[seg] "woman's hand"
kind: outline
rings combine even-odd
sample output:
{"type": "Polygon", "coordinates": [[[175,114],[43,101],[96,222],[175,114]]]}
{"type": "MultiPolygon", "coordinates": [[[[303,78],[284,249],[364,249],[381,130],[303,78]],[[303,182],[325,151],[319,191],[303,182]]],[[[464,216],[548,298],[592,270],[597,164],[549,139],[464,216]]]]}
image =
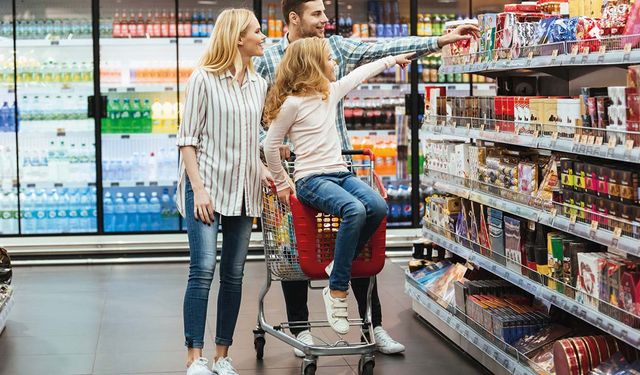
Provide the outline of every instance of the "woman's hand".
{"type": "Polygon", "coordinates": [[[409,53],[407,53],[394,56],[395,58],[395,63],[400,66],[404,69],[405,68],[411,63],[411,58],[416,54],[413,52],[409,53]]]}
{"type": "Polygon", "coordinates": [[[195,219],[209,225],[213,223],[214,219],[214,208],[212,200],[210,196],[203,187],[198,189],[194,191],[194,215],[195,219]]]}
{"type": "Polygon", "coordinates": [[[291,205],[290,204],[290,196],[292,192],[291,188],[287,187],[277,193],[278,197],[278,198],[281,202],[287,206],[291,205]]]}
{"type": "Polygon", "coordinates": [[[281,160],[285,161],[290,159],[289,158],[291,157],[291,153],[289,145],[286,145],[284,144],[279,146],[279,149],[281,160]]]}
{"type": "Polygon", "coordinates": [[[446,45],[457,42],[463,40],[469,40],[473,38],[479,38],[480,34],[480,31],[478,27],[474,25],[461,25],[452,31],[438,38],[438,47],[442,48],[446,45]]]}
{"type": "Polygon", "coordinates": [[[261,176],[261,182],[264,187],[271,187],[271,186],[274,182],[272,175],[267,167],[263,164],[261,164],[261,171],[262,169],[261,176]]]}

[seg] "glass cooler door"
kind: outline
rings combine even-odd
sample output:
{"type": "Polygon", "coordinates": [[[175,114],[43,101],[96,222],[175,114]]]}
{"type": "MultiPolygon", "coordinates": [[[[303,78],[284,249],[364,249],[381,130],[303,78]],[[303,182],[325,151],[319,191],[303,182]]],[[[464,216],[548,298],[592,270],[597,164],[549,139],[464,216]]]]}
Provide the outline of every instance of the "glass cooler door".
{"type": "Polygon", "coordinates": [[[15,77],[13,47],[13,10],[10,2],[1,2],[0,7],[0,52],[0,236],[18,234],[19,229],[17,175],[17,147],[16,130],[17,132],[15,93],[15,77]]]}
{"type": "Polygon", "coordinates": [[[18,143],[19,149],[18,160],[22,217],[21,226],[23,234],[47,234],[97,232],[95,141],[95,121],[87,116],[87,97],[93,94],[93,48],[90,0],[61,1],[55,0],[44,2],[32,0],[16,2],[17,41],[16,46],[17,71],[18,143]]]}

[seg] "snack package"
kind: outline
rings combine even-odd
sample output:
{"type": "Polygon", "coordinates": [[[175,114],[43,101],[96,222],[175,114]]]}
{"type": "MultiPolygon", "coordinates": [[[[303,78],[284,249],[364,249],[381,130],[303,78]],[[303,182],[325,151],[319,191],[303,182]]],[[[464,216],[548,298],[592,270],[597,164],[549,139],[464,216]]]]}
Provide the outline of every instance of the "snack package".
{"type": "MultiPolygon", "coordinates": [[[[624,33],[626,35],[640,35],[640,2],[636,1],[631,10],[628,18],[626,23],[626,27],[624,33]]],[[[627,38],[626,42],[632,43],[632,47],[638,47],[640,44],[640,37],[635,38],[627,38]]]]}

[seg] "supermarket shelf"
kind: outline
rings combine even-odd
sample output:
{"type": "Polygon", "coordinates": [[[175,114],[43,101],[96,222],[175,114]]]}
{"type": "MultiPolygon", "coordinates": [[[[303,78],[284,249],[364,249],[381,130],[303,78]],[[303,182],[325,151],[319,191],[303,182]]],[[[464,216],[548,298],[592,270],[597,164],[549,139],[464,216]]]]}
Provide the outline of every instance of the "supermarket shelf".
{"type": "Polygon", "coordinates": [[[166,187],[175,186],[177,183],[177,181],[168,180],[162,181],[103,181],[103,185],[105,188],[116,187],[130,188],[135,187],[166,187]]]}
{"type": "Polygon", "coordinates": [[[640,331],[580,303],[564,295],[525,277],[488,258],[477,253],[427,228],[423,228],[423,235],[436,244],[481,267],[521,288],[529,293],[550,303],[562,309],[623,341],[635,347],[640,347],[640,331]]]}
{"type": "Polygon", "coordinates": [[[103,133],[102,136],[103,139],[133,139],[140,138],[147,139],[152,137],[159,138],[175,138],[177,137],[176,133],[103,133]]]}
{"type": "Polygon", "coordinates": [[[5,301],[4,306],[0,306],[0,333],[2,333],[7,323],[9,314],[15,304],[14,295],[13,297],[13,292],[11,292],[8,299],[5,301]]]}
{"type": "Polygon", "coordinates": [[[65,188],[74,188],[95,187],[97,183],[93,182],[77,182],[73,181],[64,183],[62,182],[35,182],[21,181],[20,183],[21,189],[28,189],[32,188],[37,189],[65,188]]]}
{"type": "Polygon", "coordinates": [[[537,374],[534,370],[526,366],[491,343],[459,318],[430,298],[416,283],[410,276],[406,274],[405,285],[405,293],[412,298],[414,311],[460,347],[471,356],[495,374],[505,374],[530,375],[537,374]]]}
{"type": "Polygon", "coordinates": [[[568,67],[595,67],[605,65],[630,65],[640,63],[640,50],[633,50],[629,52],[619,51],[613,51],[602,53],[598,52],[583,54],[574,54],[570,53],[566,54],[558,54],[556,49],[556,54],[552,54],[547,56],[540,56],[501,60],[461,65],[442,65],[440,68],[440,74],[465,73],[471,73],[478,74],[503,72],[526,71],[549,68],[568,67]]]}
{"type": "Polygon", "coordinates": [[[560,215],[554,215],[550,212],[493,195],[448,182],[426,176],[422,176],[422,184],[428,186],[433,186],[436,190],[459,196],[481,204],[489,206],[554,228],[561,231],[569,233],[606,246],[617,251],[627,253],[636,256],[640,256],[640,239],[636,239],[626,236],[620,236],[618,239],[613,232],[607,229],[599,228],[594,231],[589,224],[578,222],[571,222],[570,219],[560,215]]]}
{"type": "Polygon", "coordinates": [[[606,144],[601,145],[580,143],[568,138],[558,138],[554,139],[550,136],[539,135],[538,138],[528,134],[520,135],[513,133],[501,132],[490,130],[484,130],[476,128],[458,127],[444,125],[424,125],[421,130],[425,135],[440,135],[461,137],[533,148],[537,148],[569,153],[586,156],[640,164],[640,147],[628,149],[623,145],[617,145],[614,147],[610,147],[606,144]]]}
{"type": "MultiPolygon", "coordinates": [[[[139,46],[156,46],[176,44],[187,45],[204,45],[209,37],[202,38],[180,37],[178,43],[178,38],[100,38],[99,43],[101,47],[116,47],[120,46],[124,47],[139,46]]],[[[16,44],[17,48],[36,47],[88,47],[93,45],[93,40],[90,38],[83,38],[79,39],[63,39],[59,40],[41,39],[17,39],[16,44]]],[[[13,48],[13,39],[3,38],[0,41],[0,48],[13,48]]]]}
{"type": "Polygon", "coordinates": [[[363,90],[374,91],[378,90],[387,91],[410,91],[411,85],[407,83],[365,83],[357,86],[355,90],[363,90]]]}
{"type": "MultiPolygon", "coordinates": [[[[169,83],[161,84],[125,84],[101,83],[101,88],[102,92],[107,94],[112,93],[147,93],[170,92],[174,92],[178,90],[178,85],[169,83]]],[[[181,88],[184,89],[185,85],[181,88]]]]}
{"type": "Polygon", "coordinates": [[[393,130],[348,130],[349,135],[354,136],[382,136],[395,135],[397,131],[393,130]]]}

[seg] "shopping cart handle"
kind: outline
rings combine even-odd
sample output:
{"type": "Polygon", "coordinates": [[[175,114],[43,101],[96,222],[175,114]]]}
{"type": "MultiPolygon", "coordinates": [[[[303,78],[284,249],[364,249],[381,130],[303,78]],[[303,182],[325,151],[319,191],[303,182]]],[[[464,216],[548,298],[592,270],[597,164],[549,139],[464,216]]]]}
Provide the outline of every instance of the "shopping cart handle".
{"type": "Polygon", "coordinates": [[[356,149],[352,150],[342,150],[342,155],[365,155],[369,157],[369,159],[374,160],[375,156],[373,152],[369,149],[356,149]]]}

